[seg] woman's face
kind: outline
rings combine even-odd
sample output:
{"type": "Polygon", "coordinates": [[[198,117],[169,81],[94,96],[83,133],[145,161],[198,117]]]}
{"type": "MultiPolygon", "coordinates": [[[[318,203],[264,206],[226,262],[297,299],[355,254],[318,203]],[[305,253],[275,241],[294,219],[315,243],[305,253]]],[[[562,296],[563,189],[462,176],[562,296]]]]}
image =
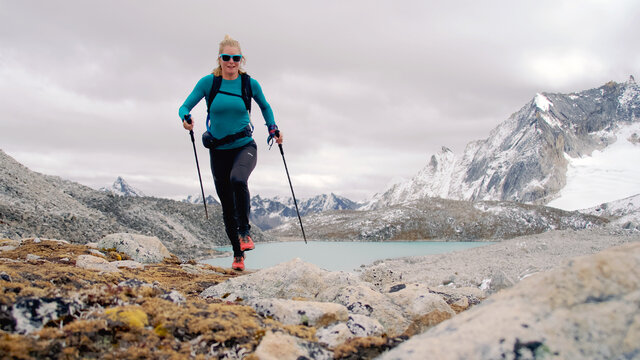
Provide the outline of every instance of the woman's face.
{"type": "MultiPolygon", "coordinates": [[[[241,62],[235,62],[232,58],[227,61],[223,61],[219,56],[218,61],[221,66],[223,74],[234,76],[238,74],[239,68],[241,62]]],[[[223,49],[222,54],[233,55],[241,55],[240,49],[230,46],[224,46],[223,49]]]]}

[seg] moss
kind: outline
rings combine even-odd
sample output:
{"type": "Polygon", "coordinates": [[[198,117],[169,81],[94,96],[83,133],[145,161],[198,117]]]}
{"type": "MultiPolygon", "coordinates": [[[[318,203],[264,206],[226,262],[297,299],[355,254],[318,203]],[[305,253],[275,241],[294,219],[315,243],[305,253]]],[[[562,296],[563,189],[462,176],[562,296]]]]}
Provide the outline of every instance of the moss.
{"type": "Polygon", "coordinates": [[[127,306],[123,307],[118,307],[110,308],[105,311],[108,319],[117,324],[123,324],[129,328],[134,329],[141,329],[148,325],[149,323],[147,315],[139,306],[127,306]]]}

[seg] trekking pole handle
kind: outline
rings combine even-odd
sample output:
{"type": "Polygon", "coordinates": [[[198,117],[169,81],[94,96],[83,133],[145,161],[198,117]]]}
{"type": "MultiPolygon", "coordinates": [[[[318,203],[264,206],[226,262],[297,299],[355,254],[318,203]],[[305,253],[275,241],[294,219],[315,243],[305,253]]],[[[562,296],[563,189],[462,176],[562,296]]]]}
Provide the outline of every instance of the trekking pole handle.
{"type": "MultiPolygon", "coordinates": [[[[281,143],[278,143],[279,151],[280,149],[281,155],[285,156],[284,155],[283,150],[283,147],[281,143]]],[[[280,136],[280,132],[277,128],[275,131],[275,135],[278,139],[280,136]]]]}
{"type": "Polygon", "coordinates": [[[184,120],[189,124],[193,123],[192,122],[191,116],[192,115],[189,114],[185,115],[184,120]]]}

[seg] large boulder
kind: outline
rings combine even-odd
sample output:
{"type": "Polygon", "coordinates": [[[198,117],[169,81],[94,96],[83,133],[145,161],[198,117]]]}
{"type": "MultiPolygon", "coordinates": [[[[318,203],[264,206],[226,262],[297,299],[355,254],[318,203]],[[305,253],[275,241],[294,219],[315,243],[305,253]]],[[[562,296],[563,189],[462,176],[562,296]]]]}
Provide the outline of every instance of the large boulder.
{"type": "Polygon", "coordinates": [[[171,257],[171,253],[157,237],[146,236],[142,235],[126,233],[117,233],[108,235],[98,242],[98,247],[108,249],[114,248],[118,251],[126,254],[136,261],[142,263],[158,263],[163,261],[163,259],[171,257]]]}
{"type": "Polygon", "coordinates": [[[480,305],[458,315],[413,338],[382,356],[383,360],[414,359],[528,359],[554,358],[563,359],[634,359],[640,357],[640,265],[640,242],[612,248],[597,254],[575,258],[562,267],[528,277],[513,287],[494,294],[480,305]]]}

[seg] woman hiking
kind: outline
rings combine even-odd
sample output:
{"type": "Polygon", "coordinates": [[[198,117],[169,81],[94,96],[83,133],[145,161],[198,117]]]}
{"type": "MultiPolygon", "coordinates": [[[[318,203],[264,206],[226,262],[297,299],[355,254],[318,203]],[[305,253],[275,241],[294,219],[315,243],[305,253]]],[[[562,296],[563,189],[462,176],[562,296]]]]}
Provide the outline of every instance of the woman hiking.
{"type": "Polygon", "coordinates": [[[203,135],[203,143],[209,148],[211,168],[217,194],[221,202],[226,233],[233,247],[234,257],[232,268],[236,270],[244,270],[245,251],[252,250],[255,246],[251,237],[249,221],[250,209],[250,195],[248,187],[248,179],[257,162],[257,146],[252,137],[252,126],[250,120],[250,111],[251,97],[259,105],[269,132],[267,142],[271,144],[274,139],[278,144],[282,144],[283,138],[275,123],[272,110],[264,95],[258,82],[248,76],[241,66],[246,62],[241,49],[239,42],[226,35],[223,41],[219,43],[218,65],[212,73],[200,79],[179,110],[179,115],[185,129],[189,131],[193,129],[193,123],[190,118],[190,111],[201,99],[206,98],[209,105],[208,111],[207,130],[203,135]]]}

